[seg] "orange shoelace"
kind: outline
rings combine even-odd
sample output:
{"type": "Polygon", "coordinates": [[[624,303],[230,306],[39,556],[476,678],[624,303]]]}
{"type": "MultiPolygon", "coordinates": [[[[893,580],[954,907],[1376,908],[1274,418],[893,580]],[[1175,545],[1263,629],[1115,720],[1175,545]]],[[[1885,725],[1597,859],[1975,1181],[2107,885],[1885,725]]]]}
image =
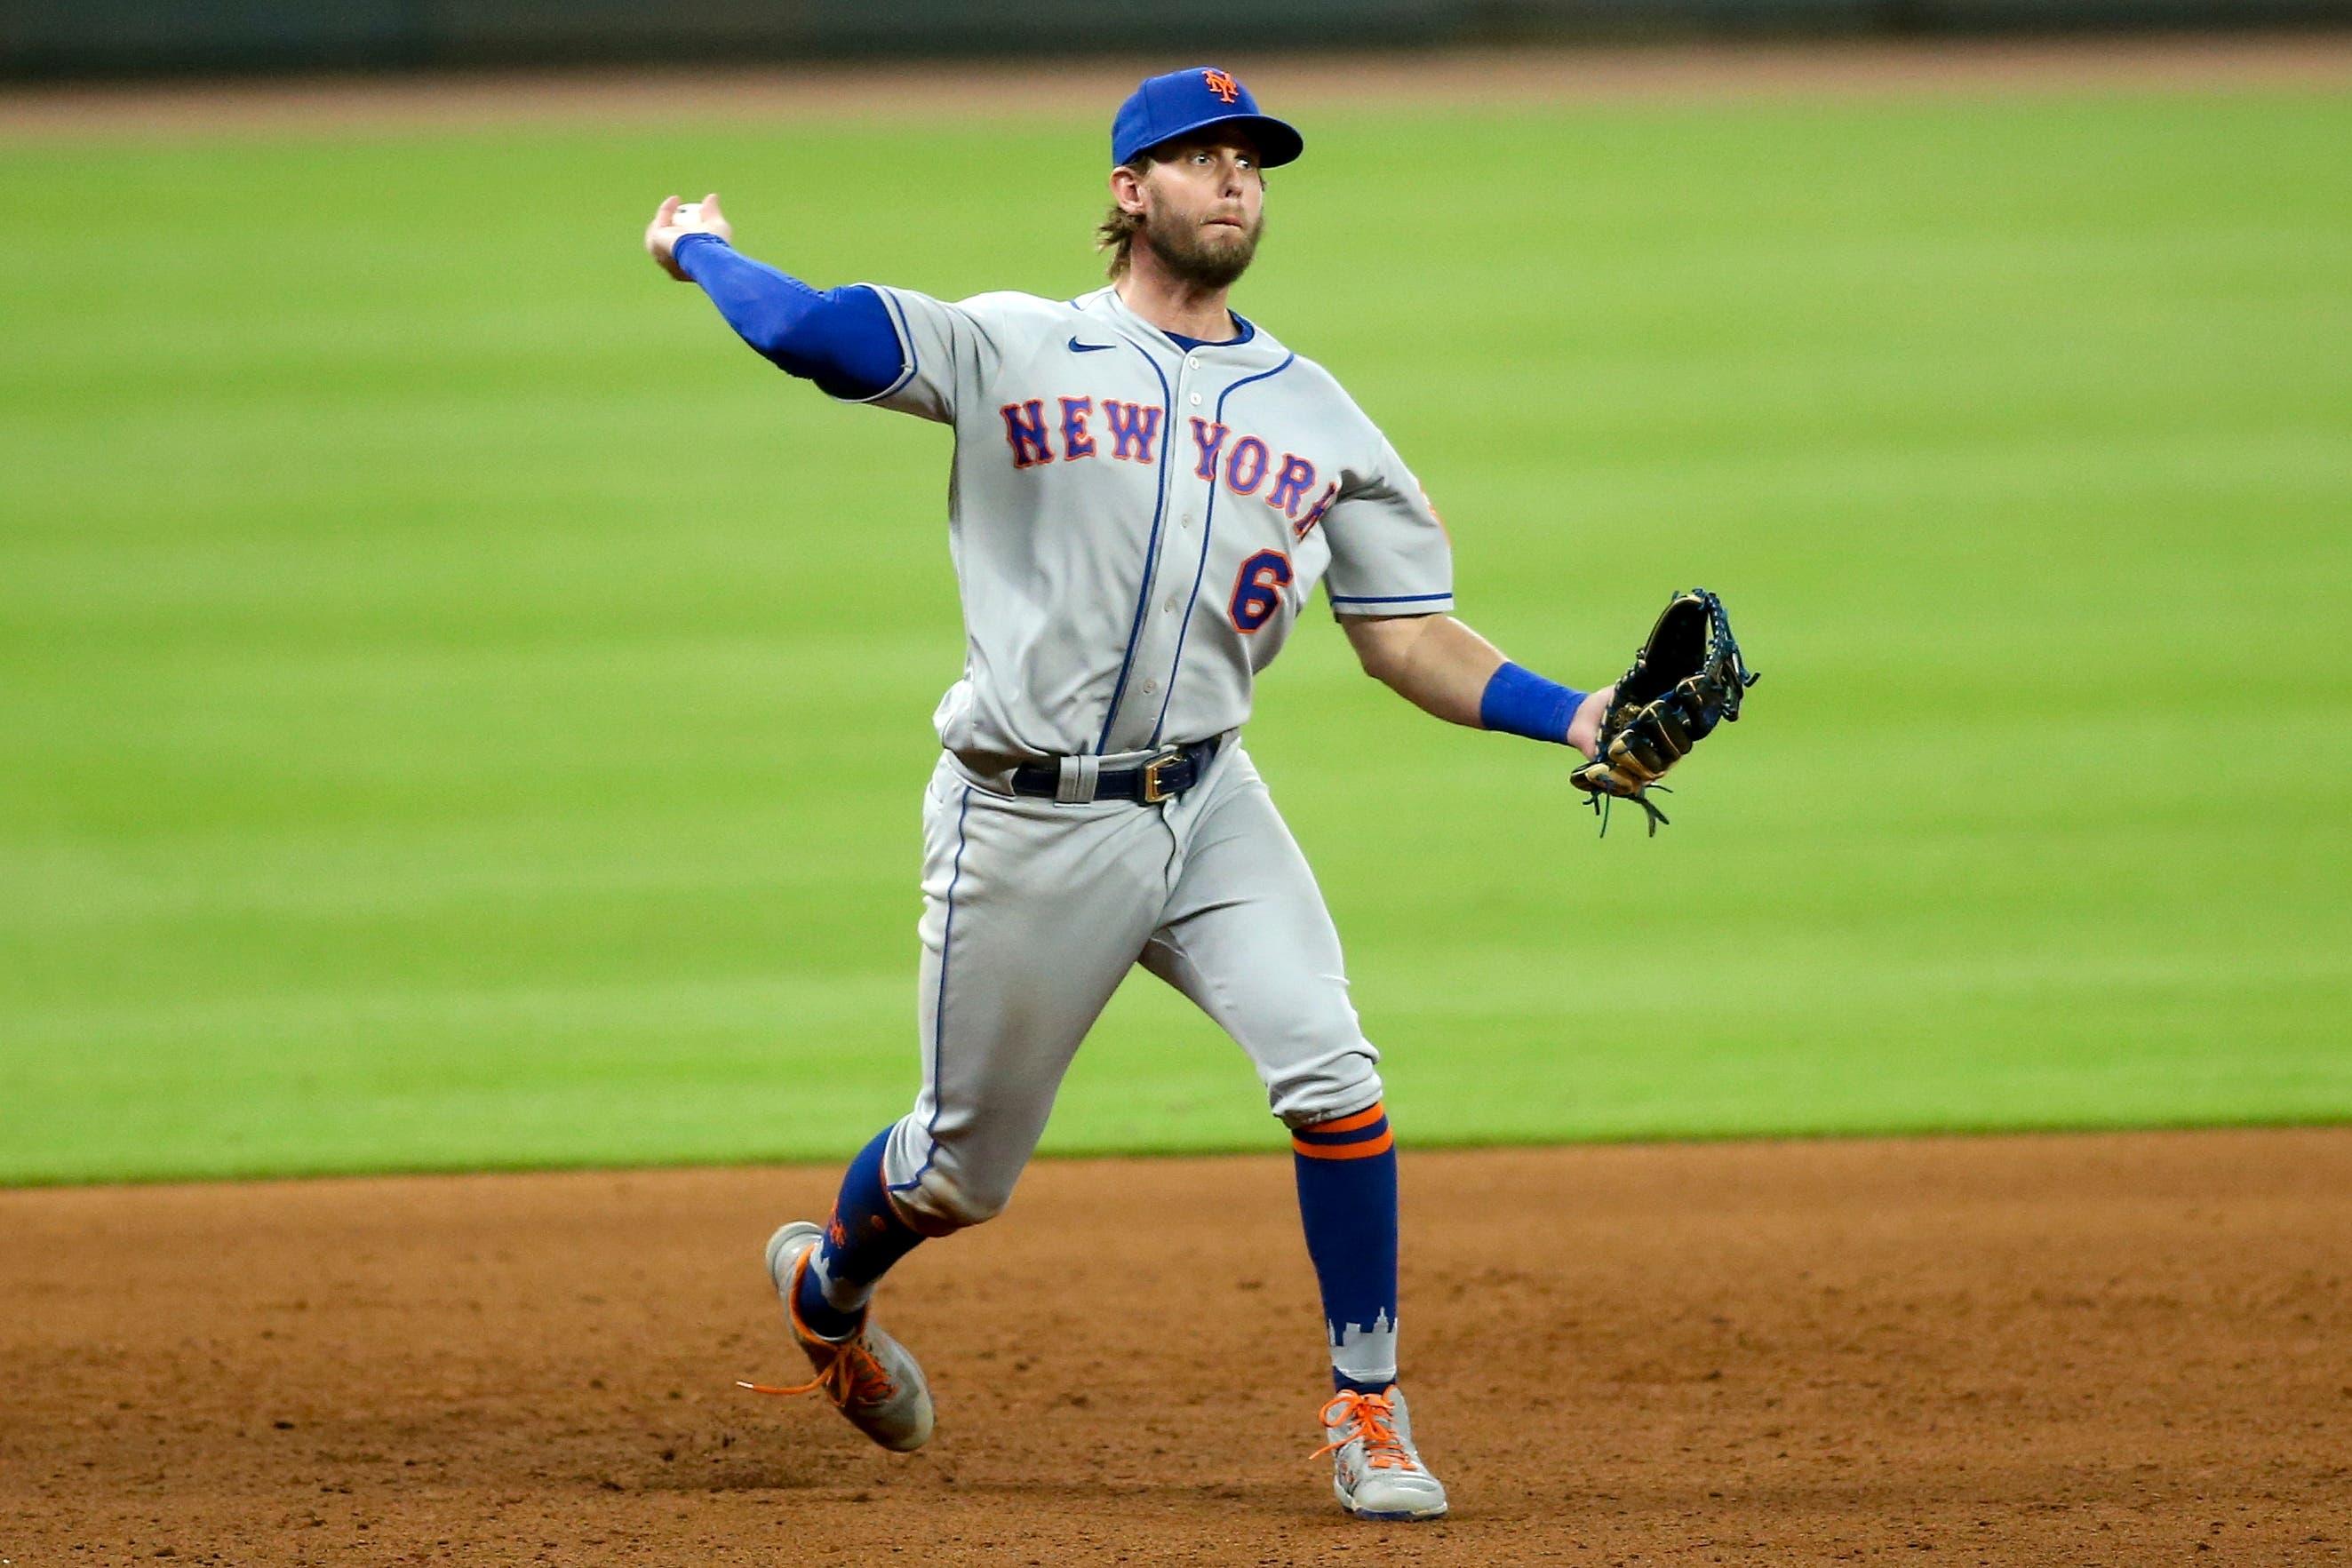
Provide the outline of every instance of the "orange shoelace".
{"type": "Polygon", "coordinates": [[[822,1389],[836,1406],[878,1404],[896,1393],[895,1384],[860,1337],[841,1343],[833,1355],[810,1381],[797,1385],[769,1385],[739,1379],[736,1385],[758,1394],[786,1396],[803,1395],[822,1389]]]}
{"type": "Polygon", "coordinates": [[[863,1330],[847,1341],[829,1342],[813,1333],[803,1322],[796,1303],[803,1278],[814,1251],[803,1252],[793,1270],[785,1295],[788,1318],[796,1338],[811,1348],[831,1344],[835,1351],[809,1382],[796,1385],[768,1385],[738,1379],[737,1386],[762,1395],[791,1396],[823,1390],[836,1406],[879,1404],[896,1394],[896,1385],[866,1343],[863,1330]]]}
{"type": "Polygon", "coordinates": [[[1319,1418],[1326,1428],[1339,1427],[1341,1434],[1309,1456],[1317,1458],[1333,1453],[1351,1441],[1362,1441],[1368,1468],[1413,1468],[1414,1461],[1395,1432],[1393,1401],[1386,1395],[1370,1395],[1347,1390],[1335,1395],[1319,1411],[1319,1418]]]}

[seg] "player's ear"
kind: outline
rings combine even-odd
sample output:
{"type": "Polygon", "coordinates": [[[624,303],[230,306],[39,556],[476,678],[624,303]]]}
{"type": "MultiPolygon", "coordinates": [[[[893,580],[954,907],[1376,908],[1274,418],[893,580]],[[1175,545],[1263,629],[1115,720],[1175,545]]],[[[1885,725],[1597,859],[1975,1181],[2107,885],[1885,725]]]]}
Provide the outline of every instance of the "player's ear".
{"type": "Polygon", "coordinates": [[[1108,178],[1109,189],[1113,201],[1123,211],[1139,215],[1146,208],[1142,178],[1137,171],[1126,164],[1112,168],[1108,178]]]}

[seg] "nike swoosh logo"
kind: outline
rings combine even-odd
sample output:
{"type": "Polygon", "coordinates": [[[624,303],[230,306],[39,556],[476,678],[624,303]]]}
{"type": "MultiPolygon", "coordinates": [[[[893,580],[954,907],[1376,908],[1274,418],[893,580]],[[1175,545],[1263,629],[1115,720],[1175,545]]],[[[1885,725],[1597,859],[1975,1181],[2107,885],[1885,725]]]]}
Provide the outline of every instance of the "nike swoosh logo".
{"type": "Polygon", "coordinates": [[[1068,341],[1068,350],[1075,353],[1080,353],[1097,351],[1108,351],[1116,345],[1100,345],[1081,343],[1074,335],[1068,341]]]}

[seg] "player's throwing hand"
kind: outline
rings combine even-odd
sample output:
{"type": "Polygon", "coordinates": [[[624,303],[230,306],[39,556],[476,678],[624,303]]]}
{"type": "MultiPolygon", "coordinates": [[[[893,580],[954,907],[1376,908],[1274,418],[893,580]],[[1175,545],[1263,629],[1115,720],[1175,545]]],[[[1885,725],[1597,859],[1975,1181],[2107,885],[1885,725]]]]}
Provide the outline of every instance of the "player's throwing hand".
{"type": "Polygon", "coordinates": [[[674,280],[688,281],[688,277],[677,265],[673,254],[676,242],[686,234],[708,233],[731,244],[732,227],[721,210],[717,192],[708,194],[700,204],[681,204],[681,199],[674,193],[664,200],[646,230],[645,246],[657,265],[674,280]]]}

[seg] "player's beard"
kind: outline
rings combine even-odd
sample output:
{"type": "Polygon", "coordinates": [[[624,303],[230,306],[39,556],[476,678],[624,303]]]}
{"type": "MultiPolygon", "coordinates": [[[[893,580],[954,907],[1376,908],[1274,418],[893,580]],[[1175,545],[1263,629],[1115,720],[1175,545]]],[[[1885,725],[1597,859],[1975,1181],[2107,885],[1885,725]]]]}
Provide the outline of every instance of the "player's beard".
{"type": "Polygon", "coordinates": [[[1151,214],[1137,237],[1150,248],[1166,271],[1181,281],[1206,289],[1223,289],[1238,280],[1251,264],[1265,230],[1264,214],[1236,240],[1211,243],[1199,224],[1177,218],[1164,205],[1151,214]]]}

